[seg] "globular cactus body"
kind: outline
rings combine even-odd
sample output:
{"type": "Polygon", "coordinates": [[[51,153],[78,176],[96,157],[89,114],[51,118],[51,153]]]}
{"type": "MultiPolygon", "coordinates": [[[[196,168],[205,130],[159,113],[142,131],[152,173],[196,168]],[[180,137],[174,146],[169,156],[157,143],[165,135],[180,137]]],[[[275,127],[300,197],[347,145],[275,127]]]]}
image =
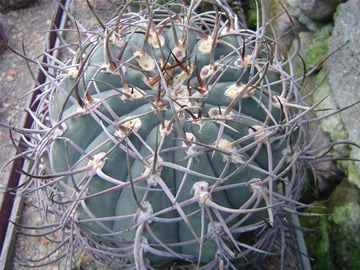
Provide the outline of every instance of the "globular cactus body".
{"type": "Polygon", "coordinates": [[[61,219],[64,224],[72,220],[100,251],[103,246],[95,243],[112,243],[114,250],[103,249],[101,256],[115,254],[140,268],[146,265],[161,266],[172,260],[179,260],[213,266],[221,262],[233,263],[252,252],[267,253],[271,248],[263,241],[266,229],[276,225],[274,217],[294,202],[281,198],[298,196],[297,176],[287,178],[291,166],[290,143],[295,149],[302,139],[301,121],[307,108],[301,105],[292,106],[290,99],[294,97],[300,102],[298,90],[289,75],[283,71],[282,63],[274,59],[269,41],[258,33],[242,29],[228,9],[196,13],[197,1],[192,1],[189,6],[148,4],[137,13],[124,12],[104,27],[103,32],[91,36],[84,42],[70,64],[62,68],[45,93],[35,115],[34,128],[45,130],[39,138],[36,162],[31,174],[39,174],[39,163],[46,163],[46,173],[51,179],[57,194],[52,200],[61,203],[55,212],[62,213],[61,219]],[[243,234],[257,230],[259,238],[254,235],[253,248],[243,241],[243,234]],[[280,184],[291,187],[282,195],[278,194],[276,187],[280,184]],[[174,13],[173,7],[182,11],[174,13]]]}

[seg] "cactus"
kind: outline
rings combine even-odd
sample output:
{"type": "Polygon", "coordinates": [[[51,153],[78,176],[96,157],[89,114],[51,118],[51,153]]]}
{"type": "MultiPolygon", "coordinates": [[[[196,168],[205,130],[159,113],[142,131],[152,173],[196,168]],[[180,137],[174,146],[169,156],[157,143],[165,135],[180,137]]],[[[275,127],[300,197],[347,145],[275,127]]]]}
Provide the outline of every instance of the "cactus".
{"type": "Polygon", "coordinates": [[[216,269],[222,265],[235,267],[262,258],[266,255],[280,254],[282,259],[287,248],[284,244],[286,218],[303,205],[298,202],[305,179],[306,156],[312,143],[307,134],[307,116],[316,106],[309,107],[303,102],[299,89],[299,82],[291,72],[291,61],[282,60],[276,53],[275,42],[265,35],[265,23],[256,31],[243,29],[232,11],[222,1],[208,1],[214,5],[212,10],[198,12],[201,1],[192,1],[187,5],[176,2],[165,3],[145,1],[135,13],[130,10],[131,2],[124,6],[117,17],[90,34],[79,45],[78,51],[69,60],[48,62],[47,81],[36,100],[38,104],[35,110],[30,112],[34,120],[32,130],[23,130],[31,139],[28,144],[33,148],[25,153],[34,163],[27,173],[30,181],[21,189],[25,192],[33,191],[39,196],[40,208],[49,211],[57,218],[52,230],[63,230],[64,242],[81,247],[102,263],[111,261],[118,267],[145,269],[149,267],[162,267],[175,261],[216,269]],[[277,249],[277,241],[283,244],[277,249]]]}

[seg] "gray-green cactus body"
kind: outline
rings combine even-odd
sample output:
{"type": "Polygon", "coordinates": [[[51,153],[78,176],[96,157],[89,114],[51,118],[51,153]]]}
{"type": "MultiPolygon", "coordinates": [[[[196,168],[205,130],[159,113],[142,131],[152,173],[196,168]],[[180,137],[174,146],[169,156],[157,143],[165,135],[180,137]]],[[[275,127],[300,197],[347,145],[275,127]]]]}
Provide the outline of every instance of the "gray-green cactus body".
{"type": "Polygon", "coordinates": [[[132,15],[132,21],[124,17],[124,22],[117,30],[112,22],[104,33],[94,36],[78,55],[78,64],[66,71],[53,94],[49,108],[56,133],[50,145],[48,172],[52,174],[72,172],[62,177],[58,185],[70,202],[68,206],[77,211],[77,221],[87,235],[91,232],[97,236],[102,235],[131,254],[128,259],[136,262],[141,252],[155,265],[161,265],[173,259],[180,259],[207,264],[219,256],[234,259],[240,250],[236,245],[242,229],[252,231],[271,217],[269,209],[275,205],[275,201],[269,203],[255,187],[275,188],[269,183],[279,181],[277,176],[285,166],[282,152],[287,145],[279,127],[282,113],[279,106],[275,106],[273,97],[281,95],[283,85],[276,70],[272,69],[261,42],[251,39],[210,16],[203,22],[200,13],[189,25],[183,13],[177,18],[156,19],[156,10],[152,17],[132,15]],[[214,24],[205,24],[211,19],[214,24]]]}

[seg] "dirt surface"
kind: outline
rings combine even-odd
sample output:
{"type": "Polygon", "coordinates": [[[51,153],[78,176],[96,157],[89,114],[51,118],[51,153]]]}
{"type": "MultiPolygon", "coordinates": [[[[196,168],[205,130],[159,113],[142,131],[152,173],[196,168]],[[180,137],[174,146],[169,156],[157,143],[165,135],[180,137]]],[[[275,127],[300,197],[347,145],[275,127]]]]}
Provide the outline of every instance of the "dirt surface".
{"type": "MultiPolygon", "coordinates": [[[[57,6],[57,0],[42,0],[24,9],[14,10],[0,14],[0,19],[4,27],[8,40],[9,46],[19,52],[23,52],[23,46],[27,56],[31,58],[37,58],[46,47],[47,37],[47,32],[50,27],[53,14],[57,6]]],[[[31,95],[28,94],[35,84],[31,74],[32,72],[37,77],[37,69],[36,65],[31,65],[29,70],[24,59],[14,54],[11,50],[7,49],[0,57],[0,122],[18,126],[22,125],[22,120],[31,95]]],[[[9,159],[13,157],[14,152],[8,131],[4,129],[0,128],[0,167],[4,169],[0,173],[0,186],[6,186],[6,171],[9,170],[9,166],[3,167],[9,159]]],[[[16,255],[14,259],[24,262],[26,258],[30,257],[33,250],[40,250],[38,240],[18,236],[16,242],[16,255]]],[[[35,216],[27,214],[25,209],[24,215],[29,217],[22,220],[27,223],[33,223],[35,216]]],[[[14,269],[20,269],[19,265],[14,264],[14,269]]]]}
{"type": "MultiPolygon", "coordinates": [[[[0,19],[3,24],[8,40],[8,44],[17,51],[22,52],[22,43],[28,57],[34,58],[38,57],[45,46],[47,34],[52,19],[52,15],[57,5],[56,0],[43,0],[25,9],[14,10],[6,13],[0,13],[0,19]]],[[[15,55],[14,53],[7,49],[0,57],[0,121],[4,123],[10,123],[13,125],[19,125],[21,119],[24,114],[24,110],[28,102],[29,95],[26,95],[35,84],[28,69],[25,60],[15,55]]],[[[0,158],[0,166],[2,167],[10,157],[7,155],[12,151],[11,143],[8,131],[4,129],[0,129],[0,147],[1,151],[0,158]]],[[[6,167],[0,173],[0,185],[5,185],[4,173],[8,168],[6,167]]],[[[31,71],[37,75],[37,67],[31,64],[31,71]]]]}

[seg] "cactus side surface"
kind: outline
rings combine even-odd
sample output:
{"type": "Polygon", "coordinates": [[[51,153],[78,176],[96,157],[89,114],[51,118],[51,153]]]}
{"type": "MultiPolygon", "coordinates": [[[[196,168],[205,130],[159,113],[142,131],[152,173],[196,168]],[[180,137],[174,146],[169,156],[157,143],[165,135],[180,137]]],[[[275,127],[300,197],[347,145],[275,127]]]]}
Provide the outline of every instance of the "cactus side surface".
{"type": "Polygon", "coordinates": [[[283,62],[274,57],[273,42],[259,31],[241,29],[236,18],[226,6],[215,6],[214,10],[196,13],[198,1],[192,1],[189,5],[148,3],[133,13],[126,6],[116,18],[88,35],[71,59],[57,65],[56,73],[48,76],[50,82],[38,99],[39,105],[33,113],[36,145],[33,152],[34,165],[28,174],[34,176],[42,201],[58,218],[67,235],[82,243],[89,252],[98,252],[96,257],[103,261],[112,256],[120,258],[124,266],[142,269],[148,265],[159,267],[174,261],[192,263],[215,268],[222,264],[232,264],[252,254],[270,255],[277,237],[275,231],[284,229],[280,222],[292,208],[295,212],[304,177],[299,157],[308,142],[303,119],[313,109],[304,105],[293,76],[284,71],[289,62],[283,62]]]}

